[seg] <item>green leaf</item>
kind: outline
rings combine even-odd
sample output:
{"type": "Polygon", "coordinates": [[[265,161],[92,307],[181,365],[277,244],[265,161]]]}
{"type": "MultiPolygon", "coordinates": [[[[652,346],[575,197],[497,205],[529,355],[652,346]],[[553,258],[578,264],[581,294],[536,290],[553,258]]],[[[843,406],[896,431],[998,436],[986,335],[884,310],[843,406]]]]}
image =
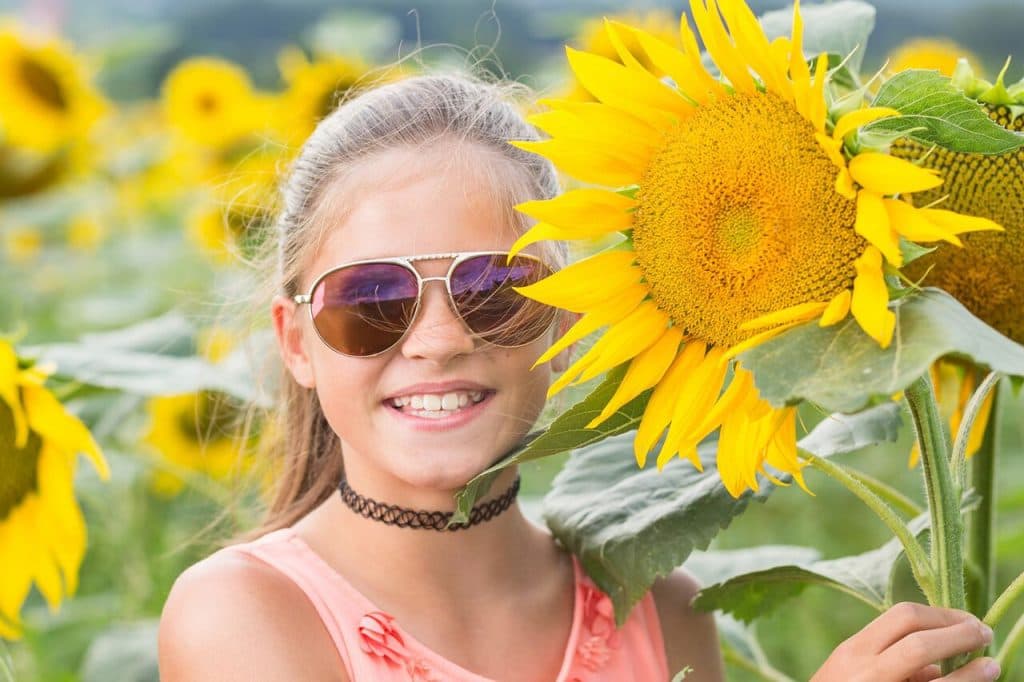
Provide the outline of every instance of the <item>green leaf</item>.
{"type": "MultiPolygon", "coordinates": [[[[883,611],[890,606],[890,585],[891,575],[898,559],[903,555],[903,549],[898,539],[894,538],[881,547],[858,555],[835,559],[785,560],[777,565],[738,575],[702,589],[693,602],[695,607],[707,611],[719,609],[745,622],[749,622],[769,612],[785,601],[797,595],[809,585],[823,585],[855,597],[878,611],[883,611]]],[[[911,522],[910,526],[915,532],[929,522],[926,514],[911,522]]],[[[729,551],[738,558],[751,549],[729,551]]]]}
{"type": "MultiPolygon", "coordinates": [[[[545,499],[544,518],[561,544],[578,556],[589,575],[613,601],[618,622],[624,622],[630,608],[647,592],[657,577],[664,576],[683,563],[694,549],[705,549],[712,538],[746,508],[751,500],[764,501],[776,487],[764,477],[759,477],[759,490],[734,498],[723,488],[715,466],[716,442],[706,442],[697,449],[705,468],[702,473],[686,462],[672,462],[659,473],[653,464],[640,470],[633,455],[633,433],[625,433],[576,451],[552,484],[552,490],[545,499]]],[[[852,418],[823,420],[801,443],[802,449],[820,448],[819,455],[825,457],[876,442],[875,437],[889,439],[900,414],[887,404],[852,418]],[[877,419],[891,426],[868,428],[877,419]]],[[[787,483],[787,474],[777,477],[787,483]]]]}
{"type": "MultiPolygon", "coordinates": [[[[841,0],[830,4],[801,6],[801,14],[804,25],[803,47],[806,58],[814,58],[823,53],[835,54],[844,57],[851,56],[846,65],[851,73],[859,73],[864,56],[866,43],[875,26],[876,9],[867,3],[854,0],[841,0]]],[[[769,40],[782,36],[790,37],[792,30],[792,8],[766,12],[759,20],[769,40]]]]}
{"type": "MultiPolygon", "coordinates": [[[[247,401],[267,405],[270,398],[260,391],[255,381],[247,350],[244,343],[221,362],[213,363],[200,356],[182,354],[192,352],[194,330],[182,317],[168,315],[111,333],[85,335],[76,343],[58,343],[26,347],[21,350],[40,363],[52,363],[57,367],[53,377],[77,381],[87,385],[147,396],[184,394],[204,390],[220,391],[247,401]]],[[[257,348],[266,346],[269,338],[251,338],[257,348]]]]}
{"type": "Polygon", "coordinates": [[[477,500],[487,493],[498,474],[507,467],[558,454],[577,448],[594,444],[608,437],[634,428],[638,426],[651,391],[647,391],[625,405],[612,416],[596,428],[588,429],[585,425],[599,415],[617,389],[629,365],[625,363],[608,372],[600,385],[582,400],[557,418],[542,432],[516,451],[471,479],[463,489],[456,494],[456,510],[449,524],[465,523],[477,500]]]}
{"type": "Polygon", "coordinates": [[[903,116],[884,118],[866,125],[863,129],[865,133],[886,132],[902,133],[924,144],[933,144],[958,152],[989,154],[1004,154],[1024,146],[1024,136],[1010,131],[991,120],[980,105],[967,97],[952,84],[951,79],[935,71],[909,70],[897,74],[883,85],[874,101],[873,106],[893,108],[901,112],[903,116]]]}
{"type": "Polygon", "coordinates": [[[955,299],[940,289],[926,288],[891,303],[896,316],[896,328],[892,344],[884,350],[863,331],[852,317],[834,326],[823,328],[814,323],[802,325],[748,351],[741,356],[742,365],[753,372],[756,385],[762,397],[777,406],[808,400],[831,412],[856,412],[877,396],[887,397],[899,392],[925,373],[936,359],[948,355],[969,359],[977,364],[1008,375],[1024,376],[1024,348],[1003,336],[974,316],[955,299]]]}
{"type": "Polygon", "coordinates": [[[133,623],[118,624],[98,634],[93,640],[86,654],[81,673],[82,682],[108,682],[112,680],[127,682],[155,682],[159,679],[157,659],[157,635],[158,623],[155,619],[133,623]]]}

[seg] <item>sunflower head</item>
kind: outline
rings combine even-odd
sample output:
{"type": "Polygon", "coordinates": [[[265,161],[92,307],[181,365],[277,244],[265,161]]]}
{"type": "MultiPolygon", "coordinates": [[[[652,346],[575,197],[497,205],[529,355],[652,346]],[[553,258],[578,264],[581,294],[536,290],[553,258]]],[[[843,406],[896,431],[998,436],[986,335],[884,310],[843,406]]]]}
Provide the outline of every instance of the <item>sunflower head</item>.
{"type": "Polygon", "coordinates": [[[59,40],[51,38],[39,39],[30,37],[11,26],[0,26],[0,144],[48,155],[86,136],[107,108],[105,101],[90,83],[88,71],[81,59],[59,40]]]}
{"type": "Polygon", "coordinates": [[[577,339],[607,327],[601,338],[552,385],[552,392],[629,362],[618,390],[591,426],[596,426],[631,399],[653,388],[634,444],[639,462],[664,432],[659,465],[678,453],[699,464],[695,445],[708,434],[719,429],[719,472],[733,495],[757,486],[756,474],[768,463],[799,478],[793,408],[775,409],[760,398],[747,371],[730,361],[742,352],[802,322],[832,325],[850,315],[883,348],[892,341],[895,322],[884,272],[904,265],[900,239],[919,242],[956,241],[958,232],[998,228],[992,221],[962,217],[943,209],[914,208],[905,198],[943,184],[941,175],[867,146],[856,131],[871,121],[900,114],[892,109],[862,108],[837,116],[829,115],[830,79],[826,55],[804,56],[800,3],[795,4],[791,36],[770,41],[742,0],[690,0],[691,20],[684,16],[676,40],[665,41],[640,28],[608,20],[604,28],[617,60],[567,47],[569,66],[596,102],[548,101],[549,110],[531,118],[552,139],[513,144],[540,154],[584,182],[609,187],[570,191],[552,200],[527,202],[518,208],[540,222],[515,245],[518,249],[541,239],[585,239],[617,233],[626,235],[617,247],[575,264],[521,292],[546,303],[584,314],[581,320],[541,358],[545,361],[577,339]],[[698,35],[723,78],[704,68],[698,35]]]}
{"type": "Polygon", "coordinates": [[[86,539],[84,521],[74,497],[73,480],[79,452],[88,456],[102,477],[110,477],[107,464],[86,427],[66,410],[45,387],[46,372],[41,368],[19,358],[10,344],[0,338],[0,472],[0,553],[4,558],[4,569],[0,574],[0,637],[14,638],[20,635],[19,612],[34,582],[53,610],[76,590],[78,571],[85,549],[86,539]]]}
{"type": "Polygon", "coordinates": [[[265,104],[254,91],[247,74],[241,67],[225,60],[209,57],[198,57],[183,61],[172,70],[163,83],[162,94],[164,113],[169,124],[187,139],[204,147],[222,149],[238,143],[245,136],[258,132],[265,124],[265,104]]]}

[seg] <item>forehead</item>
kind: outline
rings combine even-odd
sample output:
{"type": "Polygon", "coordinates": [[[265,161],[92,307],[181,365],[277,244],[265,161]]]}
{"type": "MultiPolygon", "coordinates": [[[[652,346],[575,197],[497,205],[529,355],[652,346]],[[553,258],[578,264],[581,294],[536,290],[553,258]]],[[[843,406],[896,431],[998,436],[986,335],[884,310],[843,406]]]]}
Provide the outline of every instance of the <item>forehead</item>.
{"type": "Polygon", "coordinates": [[[315,259],[316,265],[328,266],[341,262],[373,258],[447,252],[508,249],[517,237],[517,228],[512,224],[506,191],[502,192],[499,184],[509,171],[504,162],[493,160],[484,150],[445,154],[437,150],[402,150],[384,152],[358,166],[355,177],[343,181],[327,191],[344,196],[325,196],[327,230],[315,259]],[[330,206],[336,206],[336,221],[330,214],[330,206]]]}

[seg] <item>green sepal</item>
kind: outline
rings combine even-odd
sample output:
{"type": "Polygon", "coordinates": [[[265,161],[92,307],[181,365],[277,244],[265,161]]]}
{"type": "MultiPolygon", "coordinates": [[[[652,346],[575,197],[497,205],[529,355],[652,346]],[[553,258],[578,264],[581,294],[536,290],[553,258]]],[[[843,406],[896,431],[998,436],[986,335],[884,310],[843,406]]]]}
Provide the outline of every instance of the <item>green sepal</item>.
{"type": "Polygon", "coordinates": [[[635,199],[640,187],[638,184],[628,186],[624,187],[615,190],[615,193],[633,199],[635,199]]]}

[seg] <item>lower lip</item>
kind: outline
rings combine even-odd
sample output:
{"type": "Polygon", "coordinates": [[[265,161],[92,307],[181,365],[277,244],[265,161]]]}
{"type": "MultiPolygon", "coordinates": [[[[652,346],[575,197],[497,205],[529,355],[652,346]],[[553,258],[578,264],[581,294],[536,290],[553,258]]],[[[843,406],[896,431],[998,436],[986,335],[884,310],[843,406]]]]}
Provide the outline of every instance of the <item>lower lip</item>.
{"type": "Polygon", "coordinates": [[[434,432],[452,430],[463,426],[480,415],[496,393],[489,391],[479,403],[469,404],[451,415],[437,418],[420,417],[394,408],[385,402],[384,405],[385,409],[410,427],[422,431],[434,432]]]}

